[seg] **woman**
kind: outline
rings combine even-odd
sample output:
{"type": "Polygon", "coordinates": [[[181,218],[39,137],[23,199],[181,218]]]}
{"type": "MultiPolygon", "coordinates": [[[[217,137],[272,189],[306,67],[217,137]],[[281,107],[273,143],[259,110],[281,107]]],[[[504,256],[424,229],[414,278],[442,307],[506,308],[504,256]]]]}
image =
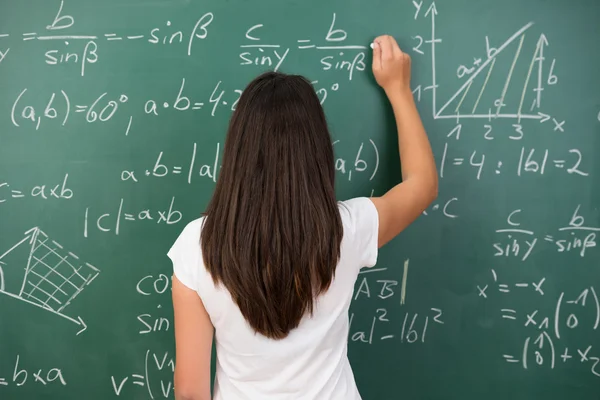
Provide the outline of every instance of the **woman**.
{"type": "Polygon", "coordinates": [[[380,36],[373,43],[373,73],[392,104],[397,124],[403,181],[379,198],[358,198],[336,203],[334,188],[334,158],[332,144],[323,111],[312,86],[303,77],[269,73],[257,77],[244,91],[229,124],[220,176],[204,217],[187,225],[168,253],[174,264],[173,294],[176,346],[175,393],[178,400],[210,400],[211,345],[215,331],[217,353],[214,398],[229,400],[254,399],[258,400],[279,399],[357,400],[361,398],[347,357],[348,311],[359,269],[375,265],[379,248],[396,236],[422,213],[437,195],[437,172],[430,145],[415,105],[410,87],[410,59],[390,36],[380,36]]]}

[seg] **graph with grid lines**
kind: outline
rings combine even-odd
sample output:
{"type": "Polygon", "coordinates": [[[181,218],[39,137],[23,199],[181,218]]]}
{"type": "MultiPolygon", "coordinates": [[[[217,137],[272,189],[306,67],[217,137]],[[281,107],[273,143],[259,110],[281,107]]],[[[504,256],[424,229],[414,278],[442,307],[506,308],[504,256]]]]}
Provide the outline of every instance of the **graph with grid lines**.
{"type": "Polygon", "coordinates": [[[26,232],[25,237],[0,257],[1,259],[20,246],[30,246],[28,259],[24,261],[24,275],[18,297],[40,306],[53,312],[60,314],[99,274],[99,269],[88,263],[80,261],[79,257],[65,248],[38,228],[35,228],[26,232]]]}

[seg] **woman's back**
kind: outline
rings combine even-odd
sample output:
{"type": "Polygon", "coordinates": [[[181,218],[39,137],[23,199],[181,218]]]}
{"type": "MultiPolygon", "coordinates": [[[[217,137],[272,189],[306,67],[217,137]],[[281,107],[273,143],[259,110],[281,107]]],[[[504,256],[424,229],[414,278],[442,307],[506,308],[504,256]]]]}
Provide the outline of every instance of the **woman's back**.
{"type": "Polygon", "coordinates": [[[345,202],[336,201],[333,145],[322,107],[309,80],[300,76],[271,73],[262,74],[247,86],[230,121],[218,181],[204,217],[189,224],[169,251],[174,266],[173,297],[176,343],[175,393],[178,400],[206,400],[210,398],[212,344],[215,335],[217,351],[216,399],[239,400],[295,399],[312,400],[356,400],[360,397],[347,356],[349,325],[348,310],[360,268],[376,264],[378,248],[391,240],[420,215],[437,195],[437,174],[431,149],[415,105],[410,86],[410,58],[400,50],[393,38],[386,36],[377,38],[374,48],[373,68],[377,81],[386,91],[396,117],[403,180],[381,197],[353,199],[345,202]]]}
{"type": "Polygon", "coordinates": [[[307,314],[297,327],[283,339],[275,340],[256,333],[249,325],[225,287],[215,285],[203,263],[200,244],[203,217],[191,222],[184,230],[169,252],[174,264],[175,274],[182,283],[198,293],[216,330],[217,364],[214,398],[230,400],[245,399],[300,399],[359,400],[360,397],[347,356],[347,341],[349,328],[348,313],[354,287],[360,268],[373,266],[377,260],[378,216],[374,204],[368,198],[358,198],[338,203],[344,232],[340,250],[340,257],[331,286],[325,293],[318,297],[312,316],[307,314]]]}

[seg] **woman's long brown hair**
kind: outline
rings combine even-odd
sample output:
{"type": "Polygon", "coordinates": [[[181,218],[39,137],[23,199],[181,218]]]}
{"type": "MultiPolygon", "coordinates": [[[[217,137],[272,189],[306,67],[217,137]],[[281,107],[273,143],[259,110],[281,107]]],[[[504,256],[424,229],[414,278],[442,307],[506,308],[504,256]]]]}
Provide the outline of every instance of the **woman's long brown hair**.
{"type": "Polygon", "coordinates": [[[282,339],[298,326],[304,315],[313,313],[317,296],[327,290],[332,282],[339,257],[343,230],[334,190],[335,174],[333,148],[323,109],[310,82],[301,76],[269,72],[254,79],[243,92],[229,124],[221,168],[214,193],[206,211],[201,236],[201,244],[204,262],[215,283],[224,285],[250,325],[256,332],[273,339],[282,339]]]}

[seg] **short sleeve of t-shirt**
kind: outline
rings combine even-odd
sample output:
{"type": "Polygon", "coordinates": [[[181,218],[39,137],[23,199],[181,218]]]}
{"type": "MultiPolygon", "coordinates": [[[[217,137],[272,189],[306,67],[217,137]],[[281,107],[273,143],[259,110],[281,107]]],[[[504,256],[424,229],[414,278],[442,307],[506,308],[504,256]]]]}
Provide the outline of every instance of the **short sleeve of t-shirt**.
{"type": "Polygon", "coordinates": [[[349,239],[352,245],[352,249],[360,263],[360,267],[371,267],[375,265],[377,261],[378,251],[378,240],[379,218],[377,210],[374,204],[369,198],[362,197],[345,201],[340,203],[343,209],[341,213],[344,226],[349,228],[350,232],[344,232],[344,236],[348,234],[353,235],[349,239]]]}
{"type": "Polygon", "coordinates": [[[183,230],[167,253],[173,264],[174,275],[187,287],[198,292],[198,272],[200,256],[201,252],[200,247],[200,240],[201,218],[189,223],[183,230]]]}

